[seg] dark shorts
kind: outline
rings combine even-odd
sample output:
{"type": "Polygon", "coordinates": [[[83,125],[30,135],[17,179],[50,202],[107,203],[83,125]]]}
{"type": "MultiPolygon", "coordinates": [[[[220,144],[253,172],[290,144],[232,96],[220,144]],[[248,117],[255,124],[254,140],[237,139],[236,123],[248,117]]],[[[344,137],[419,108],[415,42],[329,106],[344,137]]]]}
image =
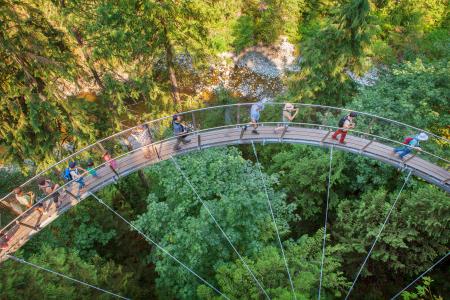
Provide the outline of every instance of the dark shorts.
{"type": "Polygon", "coordinates": [[[59,196],[60,196],[59,192],[55,192],[52,194],[52,198],[55,204],[56,203],[59,201],[59,196]]]}

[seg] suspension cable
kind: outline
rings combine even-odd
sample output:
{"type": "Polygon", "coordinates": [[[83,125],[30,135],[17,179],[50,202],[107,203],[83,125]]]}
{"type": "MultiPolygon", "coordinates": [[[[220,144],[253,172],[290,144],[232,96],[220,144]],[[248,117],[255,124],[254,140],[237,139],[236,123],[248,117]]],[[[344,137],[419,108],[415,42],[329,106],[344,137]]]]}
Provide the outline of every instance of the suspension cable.
{"type": "Polygon", "coordinates": [[[389,300],[393,300],[395,299],[399,296],[406,290],[430,271],[437,265],[447,258],[450,254],[450,250],[446,255],[441,258],[436,262],[433,265],[420,275],[414,280],[399,292],[394,296],[389,300]]]}
{"type": "Polygon", "coordinates": [[[97,201],[103,205],[114,214],[121,219],[140,234],[146,240],[154,245],[160,250],[168,256],[174,260],[199,279],[220,295],[226,299],[231,300],[220,291],[190,268],[175,257],[171,254],[163,247],[156,242],[145,234],[130,222],[117,212],[113,209],[101,199],[91,192],[88,193],[94,197],[97,201]]]}
{"type": "Polygon", "coordinates": [[[330,149],[329,170],[327,187],[326,208],[325,212],[324,231],[323,239],[322,256],[321,262],[320,277],[319,284],[318,299],[320,300],[321,296],[322,279],[323,275],[323,268],[325,256],[326,244],[327,222],[328,215],[329,201],[330,194],[331,178],[332,167],[333,151],[333,147],[332,145],[330,149]]]}
{"type": "Polygon", "coordinates": [[[294,299],[297,299],[293,283],[287,262],[284,250],[279,233],[278,226],[277,226],[271,202],[268,193],[266,184],[259,161],[255,146],[253,140],[252,142],[252,146],[253,150],[256,160],[261,179],[263,183],[264,189],[268,204],[272,219],[276,232],[281,251],[288,276],[292,292],[293,293],[294,299]]]}
{"type": "Polygon", "coordinates": [[[356,276],[345,298],[345,300],[347,300],[350,294],[353,289],[355,284],[358,279],[374,248],[384,228],[387,223],[390,216],[400,196],[410,177],[412,172],[412,170],[410,170],[397,196],[388,213],[386,216],[385,220],[380,229],[371,247],[356,276]]]}
{"type": "Polygon", "coordinates": [[[235,247],[216,219],[213,215],[206,203],[205,203],[199,195],[194,187],[188,178],[175,159],[171,156],[170,156],[174,164],[185,180],[188,184],[195,195],[200,202],[205,208],[208,213],[222,234],[226,239],[241,261],[259,287],[266,297],[267,299],[271,299],[270,298],[269,296],[260,282],[253,273],[248,265],[240,254],[235,247]]]}
{"type": "Polygon", "coordinates": [[[21,258],[11,255],[6,255],[10,258],[20,263],[31,266],[38,269],[42,270],[61,277],[88,287],[111,295],[121,299],[128,300],[131,298],[127,298],[109,291],[95,286],[85,282],[73,278],[63,274],[44,267],[35,264],[27,261],[21,258]]]}

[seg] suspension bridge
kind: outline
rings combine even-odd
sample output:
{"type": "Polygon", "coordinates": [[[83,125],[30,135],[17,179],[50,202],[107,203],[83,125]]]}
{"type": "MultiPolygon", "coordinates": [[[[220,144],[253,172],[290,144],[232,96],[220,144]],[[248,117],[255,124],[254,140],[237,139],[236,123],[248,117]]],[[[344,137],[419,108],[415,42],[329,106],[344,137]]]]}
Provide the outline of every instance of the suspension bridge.
{"type": "MultiPolygon", "coordinates": [[[[254,143],[288,143],[330,148],[330,178],[332,170],[331,166],[333,150],[340,150],[368,157],[393,166],[407,175],[397,197],[397,201],[411,176],[416,176],[450,193],[450,174],[448,170],[450,162],[446,159],[450,145],[450,141],[444,138],[400,122],[358,111],[357,126],[354,130],[349,130],[345,145],[331,139],[332,132],[338,129],[337,124],[340,117],[351,112],[345,109],[311,104],[295,104],[300,112],[297,118],[288,124],[281,124],[282,103],[270,103],[262,113],[257,135],[243,128],[250,120],[249,114],[251,102],[211,107],[180,113],[186,123],[190,123],[192,130],[187,137],[192,141],[175,151],[176,139],[171,132],[171,116],[151,121],[112,135],[69,155],[27,181],[20,187],[25,193],[31,192],[39,197],[36,203],[24,211],[18,211],[15,196],[12,192],[0,199],[0,214],[15,212],[16,216],[7,224],[2,224],[1,237],[7,245],[0,253],[0,262],[10,258],[15,260],[56,274],[84,285],[90,285],[51,270],[29,263],[12,255],[36,234],[65,212],[86,198],[91,196],[105,206],[144,237],[148,241],[170,256],[183,267],[226,299],[229,298],[193,270],[166,251],[163,247],[140,231],[95,195],[96,192],[115,181],[115,171],[122,177],[164,160],[172,160],[177,167],[176,156],[212,147],[248,144],[253,146],[255,159],[259,160],[254,143]],[[95,162],[98,176],[85,175],[86,186],[82,188],[75,182],[63,182],[60,175],[67,166],[70,161],[84,162],[89,159],[95,162]],[[411,153],[402,160],[393,154],[393,148],[401,146],[404,137],[426,132],[431,138],[422,145],[423,150],[411,153]],[[58,209],[52,202],[53,194],[45,195],[40,192],[37,183],[44,178],[60,184],[58,191],[61,205],[58,209]],[[107,150],[118,164],[114,171],[108,163],[102,160],[103,155],[107,150]],[[138,132],[147,136],[146,143],[136,143],[131,142],[138,132]],[[44,207],[43,214],[38,208],[44,207]]],[[[395,206],[395,201],[357,274],[346,296],[348,298],[395,206]]],[[[249,267],[245,265],[255,282],[262,291],[262,297],[270,299],[262,284],[253,274],[249,267]]],[[[269,196],[266,194],[281,251],[284,257],[283,244],[278,234],[269,196]]],[[[238,256],[246,264],[210,211],[211,216],[238,256]]],[[[295,300],[295,289],[289,272],[288,263],[285,258],[285,264],[293,295],[295,300]]],[[[330,185],[328,182],[327,193],[327,206],[324,227],[326,231],[330,185]]],[[[92,287],[120,298],[126,298],[97,287],[92,287]]],[[[325,259],[325,231],[323,244],[322,267],[325,259]]],[[[322,283],[322,268],[320,275],[319,300],[322,283]]],[[[195,187],[185,178],[195,194],[195,187]]],[[[200,202],[206,205],[201,198],[197,195],[200,202]]]]}

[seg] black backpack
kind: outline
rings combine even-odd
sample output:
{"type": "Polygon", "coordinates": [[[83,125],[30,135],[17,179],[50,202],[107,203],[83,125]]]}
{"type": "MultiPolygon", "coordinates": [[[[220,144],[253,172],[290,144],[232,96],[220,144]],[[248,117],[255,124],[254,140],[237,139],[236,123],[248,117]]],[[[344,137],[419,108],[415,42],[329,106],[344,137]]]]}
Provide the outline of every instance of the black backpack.
{"type": "Polygon", "coordinates": [[[344,116],[339,120],[338,125],[339,127],[343,127],[345,122],[346,121],[348,116],[346,116],[348,115],[344,116]]]}

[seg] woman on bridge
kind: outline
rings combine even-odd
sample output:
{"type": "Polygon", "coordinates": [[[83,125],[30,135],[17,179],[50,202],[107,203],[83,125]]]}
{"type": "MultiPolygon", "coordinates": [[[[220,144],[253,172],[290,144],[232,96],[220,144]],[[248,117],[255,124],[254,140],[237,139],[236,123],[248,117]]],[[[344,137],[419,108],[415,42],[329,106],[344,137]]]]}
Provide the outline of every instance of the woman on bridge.
{"type": "Polygon", "coordinates": [[[292,122],[293,120],[297,115],[299,111],[299,109],[298,108],[294,108],[294,105],[290,103],[286,103],[283,109],[282,114],[282,121],[283,123],[275,129],[275,133],[276,133],[280,130],[288,127],[289,125],[288,123],[292,122]]]}
{"type": "MultiPolygon", "coordinates": [[[[14,191],[15,197],[17,201],[28,209],[32,207],[34,203],[35,198],[35,194],[32,192],[24,193],[20,187],[18,187],[14,189],[14,191]]],[[[43,207],[42,203],[38,203],[37,205],[37,209],[40,213],[41,214],[45,213],[43,207]]]]}

